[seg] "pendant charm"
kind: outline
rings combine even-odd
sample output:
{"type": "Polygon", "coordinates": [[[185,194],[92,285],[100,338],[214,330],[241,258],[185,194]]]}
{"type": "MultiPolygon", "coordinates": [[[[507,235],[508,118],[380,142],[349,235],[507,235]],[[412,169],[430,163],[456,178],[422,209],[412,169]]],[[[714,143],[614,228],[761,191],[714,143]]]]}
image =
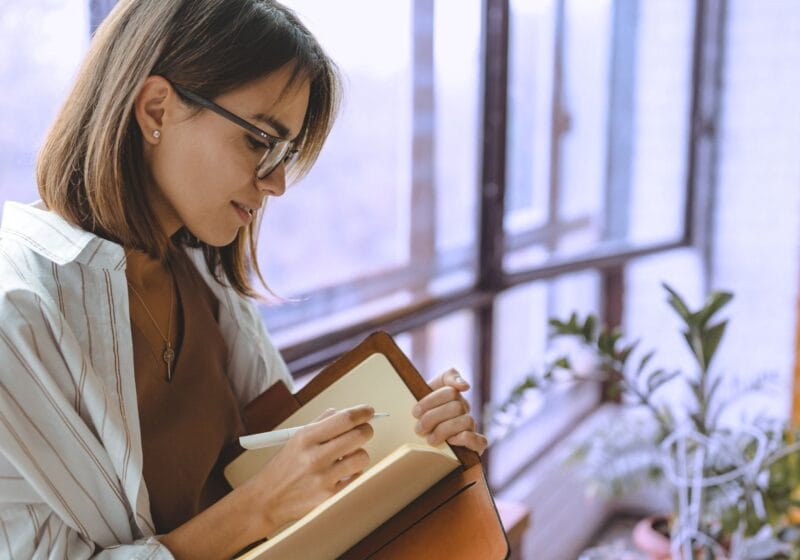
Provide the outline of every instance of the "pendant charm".
{"type": "Polygon", "coordinates": [[[169,343],[168,343],[163,353],[163,359],[167,366],[167,381],[172,381],[172,365],[175,358],[175,353],[173,349],[169,343]]]}

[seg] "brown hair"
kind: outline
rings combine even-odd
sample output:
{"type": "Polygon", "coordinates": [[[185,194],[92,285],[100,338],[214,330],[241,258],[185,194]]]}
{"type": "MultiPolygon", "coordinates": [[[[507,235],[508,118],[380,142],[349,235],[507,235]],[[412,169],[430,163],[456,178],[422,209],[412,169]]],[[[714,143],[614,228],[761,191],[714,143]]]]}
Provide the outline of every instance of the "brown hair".
{"type": "Polygon", "coordinates": [[[253,220],[230,245],[218,248],[199,242],[183,227],[170,241],[161,230],[144,193],[150,174],[144,161],[141,132],[135,120],[134,102],[146,77],[157,74],[210,100],[293,62],[295,69],[287,89],[299,80],[307,80],[310,86],[309,104],[302,129],[295,142],[300,154],[291,177],[296,180],[306,174],[315,161],[334,121],[338,105],[340,86],[337,68],[293,11],[273,0],[122,0],[98,28],[76,82],[46,138],[37,162],[37,180],[41,196],[47,207],[83,229],[123,245],[143,250],[164,260],[175,247],[185,245],[202,247],[209,270],[220,282],[226,282],[244,296],[257,297],[248,277],[253,270],[266,287],[257,263],[256,240],[260,219],[253,220]]]}

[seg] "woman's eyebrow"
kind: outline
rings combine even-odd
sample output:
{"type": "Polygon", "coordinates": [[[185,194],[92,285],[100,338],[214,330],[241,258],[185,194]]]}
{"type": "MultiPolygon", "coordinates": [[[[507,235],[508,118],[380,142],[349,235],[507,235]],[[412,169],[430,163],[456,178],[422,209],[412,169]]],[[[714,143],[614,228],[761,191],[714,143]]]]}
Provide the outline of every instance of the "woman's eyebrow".
{"type": "Polygon", "coordinates": [[[289,136],[289,128],[277,119],[268,115],[261,113],[257,113],[252,115],[251,114],[251,118],[265,123],[271,126],[275,130],[277,131],[279,137],[286,140],[289,136]]]}

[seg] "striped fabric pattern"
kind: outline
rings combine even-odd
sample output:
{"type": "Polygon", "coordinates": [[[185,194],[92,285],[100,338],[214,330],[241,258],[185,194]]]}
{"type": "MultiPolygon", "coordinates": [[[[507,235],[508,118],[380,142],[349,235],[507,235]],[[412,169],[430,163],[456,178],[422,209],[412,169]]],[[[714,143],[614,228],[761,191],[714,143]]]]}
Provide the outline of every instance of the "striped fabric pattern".
{"type": "MultiPolygon", "coordinates": [[[[29,205],[7,202],[0,227],[0,558],[173,558],[155,537],[147,491],[142,476],[142,451],[134,374],[124,250],[121,246],[74,227],[39,204],[29,205]]],[[[252,303],[210,277],[200,251],[190,250],[189,255],[220,302],[220,327],[229,349],[228,373],[233,391],[243,406],[280,378],[293,387],[286,365],[274,347],[252,303]]]]}

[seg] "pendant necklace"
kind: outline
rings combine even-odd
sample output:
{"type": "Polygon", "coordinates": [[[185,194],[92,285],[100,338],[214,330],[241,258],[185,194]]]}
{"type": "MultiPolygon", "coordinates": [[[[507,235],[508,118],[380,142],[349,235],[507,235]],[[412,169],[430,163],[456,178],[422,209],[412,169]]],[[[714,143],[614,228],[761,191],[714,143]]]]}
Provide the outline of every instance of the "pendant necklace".
{"type": "Polygon", "coordinates": [[[165,344],[165,348],[162,354],[162,358],[167,366],[167,381],[171,382],[173,373],[172,369],[175,358],[175,353],[170,341],[174,299],[174,287],[171,276],[170,281],[170,296],[169,319],[167,336],[164,336],[159,326],[142,297],[129,280],[128,283],[129,287],[137,297],[142,305],[145,311],[154,325],[165,344]]]}

